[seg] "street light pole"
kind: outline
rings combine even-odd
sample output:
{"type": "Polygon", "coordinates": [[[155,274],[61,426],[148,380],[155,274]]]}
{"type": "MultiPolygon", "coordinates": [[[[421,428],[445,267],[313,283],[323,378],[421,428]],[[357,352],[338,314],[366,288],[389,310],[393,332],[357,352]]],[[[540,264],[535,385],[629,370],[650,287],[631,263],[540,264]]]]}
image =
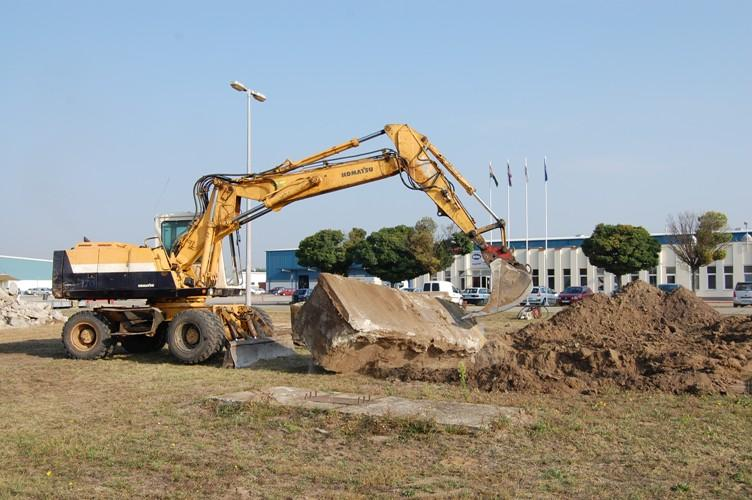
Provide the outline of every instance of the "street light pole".
{"type": "MultiPolygon", "coordinates": [[[[244,85],[237,81],[233,81],[229,84],[234,90],[245,93],[247,97],[247,174],[250,176],[252,172],[251,147],[251,98],[255,99],[259,102],[264,102],[267,98],[259,92],[249,89],[244,85]]],[[[252,261],[252,247],[251,243],[252,233],[251,223],[249,221],[246,225],[246,261],[245,284],[245,304],[249,307],[252,303],[251,283],[252,261]]],[[[247,199],[246,204],[246,210],[250,209],[251,202],[247,199]]]]}

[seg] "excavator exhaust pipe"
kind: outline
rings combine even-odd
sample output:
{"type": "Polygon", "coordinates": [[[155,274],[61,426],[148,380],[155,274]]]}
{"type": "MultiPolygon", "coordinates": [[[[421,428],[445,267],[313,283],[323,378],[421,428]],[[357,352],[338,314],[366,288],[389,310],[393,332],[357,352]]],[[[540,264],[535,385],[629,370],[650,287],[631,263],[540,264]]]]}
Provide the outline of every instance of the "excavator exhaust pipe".
{"type": "Polygon", "coordinates": [[[532,289],[532,282],[531,275],[526,266],[518,263],[513,264],[502,258],[498,258],[490,263],[492,288],[490,299],[484,308],[480,311],[468,314],[464,318],[480,317],[505,311],[523,302],[532,289]]]}

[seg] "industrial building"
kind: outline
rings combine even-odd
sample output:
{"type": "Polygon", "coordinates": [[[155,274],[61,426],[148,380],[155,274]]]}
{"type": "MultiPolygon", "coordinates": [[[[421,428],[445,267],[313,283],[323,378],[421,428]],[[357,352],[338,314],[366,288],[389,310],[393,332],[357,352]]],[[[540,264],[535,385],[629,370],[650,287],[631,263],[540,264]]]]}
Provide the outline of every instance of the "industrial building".
{"type": "Polygon", "coordinates": [[[15,294],[19,291],[25,291],[31,288],[51,288],[52,263],[52,259],[38,259],[34,258],[0,255],[0,287],[15,294]]]}
{"type": "MultiPolygon", "coordinates": [[[[581,248],[585,236],[527,240],[510,240],[517,261],[529,264],[532,270],[534,285],[548,286],[559,292],[571,285],[587,285],[595,291],[610,292],[615,289],[617,277],[591,265],[581,248]]],[[[740,281],[752,281],[752,236],[744,231],[732,231],[732,242],[728,245],[726,258],[701,268],[696,280],[696,289],[699,296],[710,298],[730,298],[735,284],[740,281]]],[[[315,287],[318,277],[318,270],[298,265],[294,249],[268,250],[266,256],[267,279],[270,287],[282,286],[293,288],[315,287]]],[[[436,279],[451,281],[457,288],[486,287],[490,284],[490,270],[481,257],[479,250],[469,254],[457,256],[450,268],[431,276],[425,275],[412,280],[409,284],[420,288],[425,281],[436,279]]],[[[688,288],[692,286],[690,269],[676,258],[668,243],[670,235],[664,233],[652,234],[661,245],[658,267],[631,275],[622,277],[622,284],[638,279],[652,284],[677,283],[688,288]]],[[[362,269],[354,268],[352,274],[361,277],[368,276],[362,269]]]]}

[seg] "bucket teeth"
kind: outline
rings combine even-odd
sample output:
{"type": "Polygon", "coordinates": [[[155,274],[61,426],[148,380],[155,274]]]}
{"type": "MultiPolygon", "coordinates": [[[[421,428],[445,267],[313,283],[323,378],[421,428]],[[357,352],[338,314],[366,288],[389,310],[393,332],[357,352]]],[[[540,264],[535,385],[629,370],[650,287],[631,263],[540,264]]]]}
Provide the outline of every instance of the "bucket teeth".
{"type": "Polygon", "coordinates": [[[480,317],[505,311],[519,304],[529,293],[532,288],[532,282],[531,275],[522,264],[512,264],[502,259],[496,259],[490,263],[492,284],[491,296],[487,304],[481,311],[468,314],[464,318],[480,317]]]}

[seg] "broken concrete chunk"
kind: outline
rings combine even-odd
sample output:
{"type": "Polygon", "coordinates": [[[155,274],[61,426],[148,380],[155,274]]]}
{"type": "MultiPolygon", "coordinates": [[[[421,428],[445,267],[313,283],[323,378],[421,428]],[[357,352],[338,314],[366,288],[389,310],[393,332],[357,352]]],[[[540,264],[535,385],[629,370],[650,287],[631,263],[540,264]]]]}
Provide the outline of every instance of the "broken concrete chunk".
{"type": "Polygon", "coordinates": [[[460,362],[469,363],[485,343],[485,337],[473,319],[462,319],[465,311],[459,306],[446,300],[418,293],[408,293],[378,285],[373,285],[335,275],[323,273],[311,296],[295,315],[293,326],[294,336],[300,336],[312,354],[314,361],[325,369],[337,372],[360,372],[409,366],[416,369],[427,367],[432,369],[456,368],[460,362]]]}
{"type": "Polygon", "coordinates": [[[0,328],[9,327],[26,327],[39,325],[57,321],[65,321],[64,317],[60,312],[53,310],[49,304],[43,303],[28,302],[17,296],[12,296],[4,291],[0,295],[0,328]]]}

